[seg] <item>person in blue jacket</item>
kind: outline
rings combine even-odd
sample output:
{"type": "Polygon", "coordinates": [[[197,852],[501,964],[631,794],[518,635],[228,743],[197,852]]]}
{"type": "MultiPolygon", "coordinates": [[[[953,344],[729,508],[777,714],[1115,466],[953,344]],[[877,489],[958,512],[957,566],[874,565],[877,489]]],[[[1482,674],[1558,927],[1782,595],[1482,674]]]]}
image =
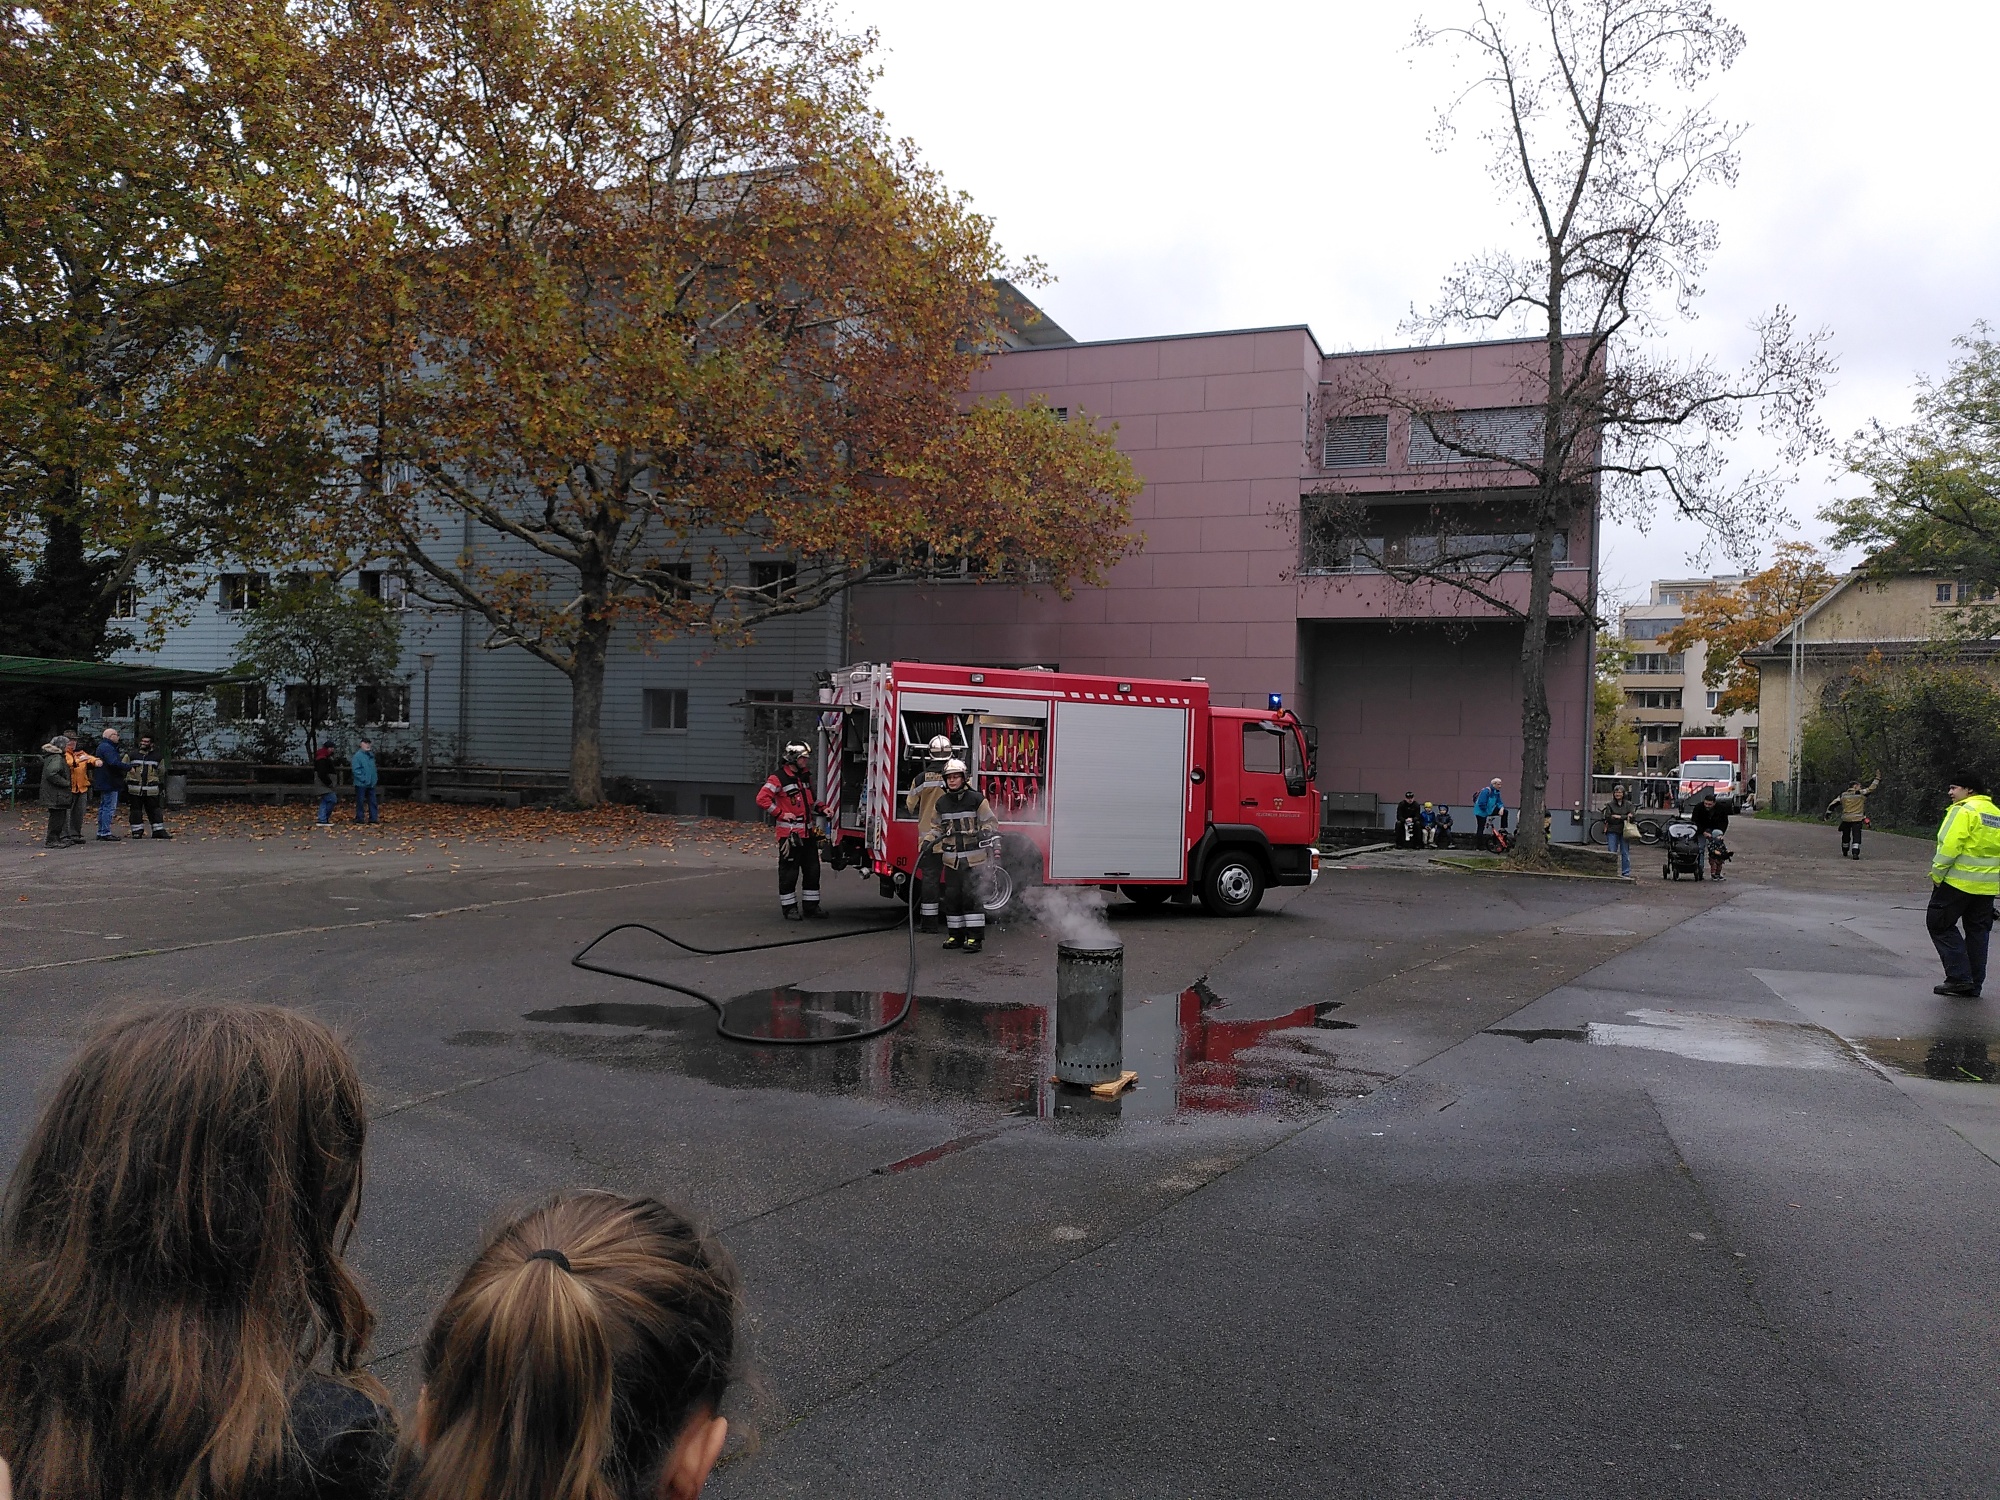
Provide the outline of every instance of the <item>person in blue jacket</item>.
{"type": "Polygon", "coordinates": [[[110,831],[126,776],[126,766],[119,743],[119,733],[115,727],[105,726],[95,752],[100,763],[91,769],[91,780],[98,795],[97,818],[97,837],[99,841],[122,841],[122,837],[110,831]]]}
{"type": "Polygon", "coordinates": [[[1483,843],[1489,821],[1497,820],[1498,829],[1504,832],[1506,823],[1506,808],[1501,791],[1502,779],[1497,777],[1477,793],[1473,806],[1476,829],[1475,836],[1477,842],[1483,843]]]}
{"type": "Polygon", "coordinates": [[[356,794],[355,822],[379,824],[379,772],[373,755],[371,741],[362,738],[350,761],[351,776],[356,794]]]}

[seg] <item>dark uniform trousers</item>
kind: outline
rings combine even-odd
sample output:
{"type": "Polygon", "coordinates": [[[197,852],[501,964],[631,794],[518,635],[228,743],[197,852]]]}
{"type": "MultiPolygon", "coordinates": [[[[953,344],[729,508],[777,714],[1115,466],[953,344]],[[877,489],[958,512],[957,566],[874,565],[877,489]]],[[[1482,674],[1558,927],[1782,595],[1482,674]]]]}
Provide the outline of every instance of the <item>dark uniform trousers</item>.
{"type": "Polygon", "coordinates": [[[1991,931],[1995,917],[1995,897],[1967,892],[1946,882],[1934,883],[1926,915],[1926,926],[1946,973],[1948,983],[1969,984],[1976,990],[1984,987],[1991,931]]]}
{"type": "Polygon", "coordinates": [[[803,879],[803,898],[809,905],[817,906],[820,900],[820,866],[816,840],[809,834],[779,839],[778,881],[781,905],[789,907],[799,899],[795,892],[803,879]]]}

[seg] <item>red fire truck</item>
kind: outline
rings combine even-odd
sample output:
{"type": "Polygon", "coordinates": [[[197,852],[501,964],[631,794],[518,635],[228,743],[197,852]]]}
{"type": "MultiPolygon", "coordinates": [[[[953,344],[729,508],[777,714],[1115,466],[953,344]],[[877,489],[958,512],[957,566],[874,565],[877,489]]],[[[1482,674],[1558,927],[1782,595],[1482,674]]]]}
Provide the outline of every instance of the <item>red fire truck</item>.
{"type": "Polygon", "coordinates": [[[820,693],[819,766],[830,864],[876,876],[886,897],[904,893],[917,857],[918,824],[905,795],[922,775],[928,741],[942,733],[969,768],[1001,824],[1001,858],[988,883],[987,909],[1002,910],[1023,883],[1112,887],[1149,906],[1189,893],[1219,916],[1254,912],[1270,885],[1311,885],[1319,873],[1320,799],[1314,786],[1316,743],[1314,731],[1276,703],[1264,710],[1213,707],[1206,682],[1130,679],[1032,669],[1012,670],[898,662],[838,669],[820,693]]]}

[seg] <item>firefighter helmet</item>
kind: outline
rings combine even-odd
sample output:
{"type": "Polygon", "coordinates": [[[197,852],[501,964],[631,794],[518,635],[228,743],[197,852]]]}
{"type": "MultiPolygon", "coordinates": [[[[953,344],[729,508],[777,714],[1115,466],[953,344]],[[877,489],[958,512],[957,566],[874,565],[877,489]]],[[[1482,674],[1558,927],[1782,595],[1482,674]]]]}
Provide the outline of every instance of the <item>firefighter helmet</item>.
{"type": "Polygon", "coordinates": [[[944,759],[950,757],[951,743],[947,737],[941,734],[932,737],[928,743],[927,750],[932,759],[944,759]]]}
{"type": "Polygon", "coordinates": [[[946,761],[943,772],[944,776],[948,777],[954,774],[964,776],[968,774],[968,769],[965,762],[955,757],[946,761]]]}
{"type": "Polygon", "coordinates": [[[810,754],[810,748],[802,742],[792,741],[785,745],[783,753],[784,760],[789,763],[806,761],[810,754]]]}

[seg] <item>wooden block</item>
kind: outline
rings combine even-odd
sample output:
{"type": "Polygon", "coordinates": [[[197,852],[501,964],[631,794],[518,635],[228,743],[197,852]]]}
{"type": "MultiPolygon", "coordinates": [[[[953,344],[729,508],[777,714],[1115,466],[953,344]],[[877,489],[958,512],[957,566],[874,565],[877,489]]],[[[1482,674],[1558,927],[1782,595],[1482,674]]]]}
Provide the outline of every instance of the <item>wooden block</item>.
{"type": "Polygon", "coordinates": [[[1094,1096],[1102,1098],[1114,1098],[1137,1082],[1138,1075],[1136,1071],[1126,1069],[1117,1078],[1091,1086],[1091,1092],[1094,1096]]]}

